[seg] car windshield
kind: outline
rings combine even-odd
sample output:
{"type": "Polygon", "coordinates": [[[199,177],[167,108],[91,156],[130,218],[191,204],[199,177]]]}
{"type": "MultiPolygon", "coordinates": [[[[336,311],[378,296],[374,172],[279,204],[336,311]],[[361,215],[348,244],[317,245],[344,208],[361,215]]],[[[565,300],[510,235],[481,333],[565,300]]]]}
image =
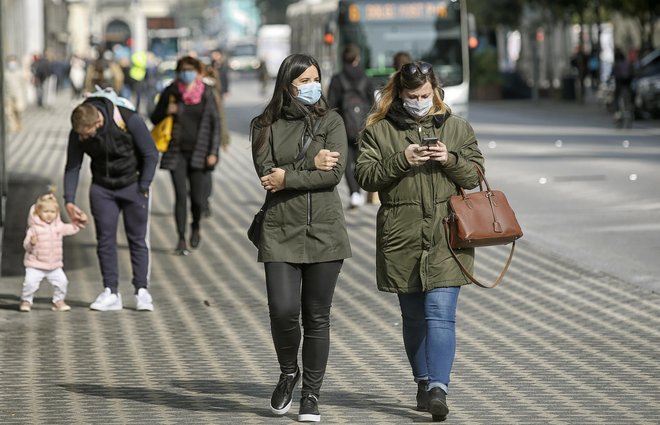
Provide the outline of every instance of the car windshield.
{"type": "Polygon", "coordinates": [[[239,45],[234,47],[232,51],[232,56],[256,56],[256,45],[239,45]]]}

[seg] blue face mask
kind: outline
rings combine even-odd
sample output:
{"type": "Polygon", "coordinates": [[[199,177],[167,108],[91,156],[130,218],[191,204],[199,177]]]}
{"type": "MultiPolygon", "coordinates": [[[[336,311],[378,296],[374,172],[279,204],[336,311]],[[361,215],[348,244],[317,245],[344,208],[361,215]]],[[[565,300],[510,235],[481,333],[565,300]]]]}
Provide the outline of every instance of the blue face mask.
{"type": "Polygon", "coordinates": [[[321,96],[321,84],[318,82],[313,82],[305,84],[298,86],[293,85],[298,89],[298,94],[294,97],[305,104],[310,105],[317,103],[321,96]]]}
{"type": "Polygon", "coordinates": [[[197,72],[193,70],[187,70],[179,73],[179,78],[183,83],[188,84],[192,83],[196,78],[197,76],[197,72]]]}

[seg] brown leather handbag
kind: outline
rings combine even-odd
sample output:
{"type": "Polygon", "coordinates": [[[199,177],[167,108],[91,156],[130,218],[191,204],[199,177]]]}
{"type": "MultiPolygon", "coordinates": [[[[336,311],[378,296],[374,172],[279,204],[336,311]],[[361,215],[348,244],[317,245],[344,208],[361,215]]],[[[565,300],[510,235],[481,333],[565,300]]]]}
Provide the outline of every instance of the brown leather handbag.
{"type": "Polygon", "coordinates": [[[515,214],[503,192],[492,190],[481,168],[476,166],[477,171],[480,177],[480,190],[476,192],[466,192],[459,187],[459,195],[451,196],[449,200],[449,215],[443,219],[443,223],[450,251],[465,276],[480,287],[493,288],[499,284],[507,271],[512,260],[515,247],[515,241],[523,236],[522,230],[516,218],[515,214]],[[511,251],[507,263],[494,284],[489,286],[481,283],[462,265],[454,250],[469,248],[509,244],[512,243],[511,251]],[[487,189],[483,190],[482,180],[487,189]]]}

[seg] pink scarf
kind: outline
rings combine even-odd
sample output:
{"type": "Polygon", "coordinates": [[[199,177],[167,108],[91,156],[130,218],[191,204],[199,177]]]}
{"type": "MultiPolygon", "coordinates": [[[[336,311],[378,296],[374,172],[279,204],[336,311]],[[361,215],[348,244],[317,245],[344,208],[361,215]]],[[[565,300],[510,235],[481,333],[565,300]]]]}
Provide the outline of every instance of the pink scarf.
{"type": "Polygon", "coordinates": [[[186,84],[179,80],[177,80],[177,87],[182,96],[183,103],[189,105],[199,104],[201,102],[204,91],[204,84],[201,79],[197,79],[192,83],[192,87],[190,89],[186,84]]]}

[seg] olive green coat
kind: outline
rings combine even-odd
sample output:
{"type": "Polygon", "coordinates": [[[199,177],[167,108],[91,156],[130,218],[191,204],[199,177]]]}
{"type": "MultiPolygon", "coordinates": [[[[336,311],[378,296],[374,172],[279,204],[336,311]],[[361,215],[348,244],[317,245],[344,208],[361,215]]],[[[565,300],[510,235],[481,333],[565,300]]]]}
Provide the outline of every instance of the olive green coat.
{"type": "MultiPolygon", "coordinates": [[[[377,216],[376,231],[377,245],[376,260],[378,290],[387,292],[404,293],[425,292],[438,287],[460,286],[469,283],[460,270],[448,248],[441,219],[448,215],[447,202],[450,196],[457,194],[456,184],[468,190],[479,185],[479,177],[475,168],[475,162],[483,168],[483,157],[478,147],[474,132],[467,121],[457,116],[426,116],[418,124],[402,108],[392,105],[386,118],[367,127],[362,134],[356,168],[356,177],[360,186],[366,190],[378,192],[381,203],[377,216]],[[445,166],[433,161],[417,167],[410,167],[404,153],[405,148],[410,144],[420,143],[422,137],[436,136],[448,147],[449,159],[445,166]]],[[[474,249],[462,249],[458,255],[469,270],[473,271],[474,249]]]]}
{"type": "MultiPolygon", "coordinates": [[[[276,121],[270,128],[270,136],[266,147],[258,152],[253,152],[253,161],[258,176],[268,175],[273,167],[285,169],[285,189],[272,194],[264,218],[258,254],[258,262],[289,262],[298,264],[324,262],[344,259],[352,256],[341,201],[337,188],[346,168],[347,146],[346,134],[342,118],[333,110],[323,116],[305,156],[302,160],[295,162],[303,144],[303,135],[306,124],[302,116],[297,116],[293,110],[285,110],[285,117],[276,121]],[[340,156],[336,167],[329,171],[315,170],[313,158],[322,149],[339,152],[340,156]]],[[[256,140],[258,128],[252,129],[252,139],[256,140]]]]}

